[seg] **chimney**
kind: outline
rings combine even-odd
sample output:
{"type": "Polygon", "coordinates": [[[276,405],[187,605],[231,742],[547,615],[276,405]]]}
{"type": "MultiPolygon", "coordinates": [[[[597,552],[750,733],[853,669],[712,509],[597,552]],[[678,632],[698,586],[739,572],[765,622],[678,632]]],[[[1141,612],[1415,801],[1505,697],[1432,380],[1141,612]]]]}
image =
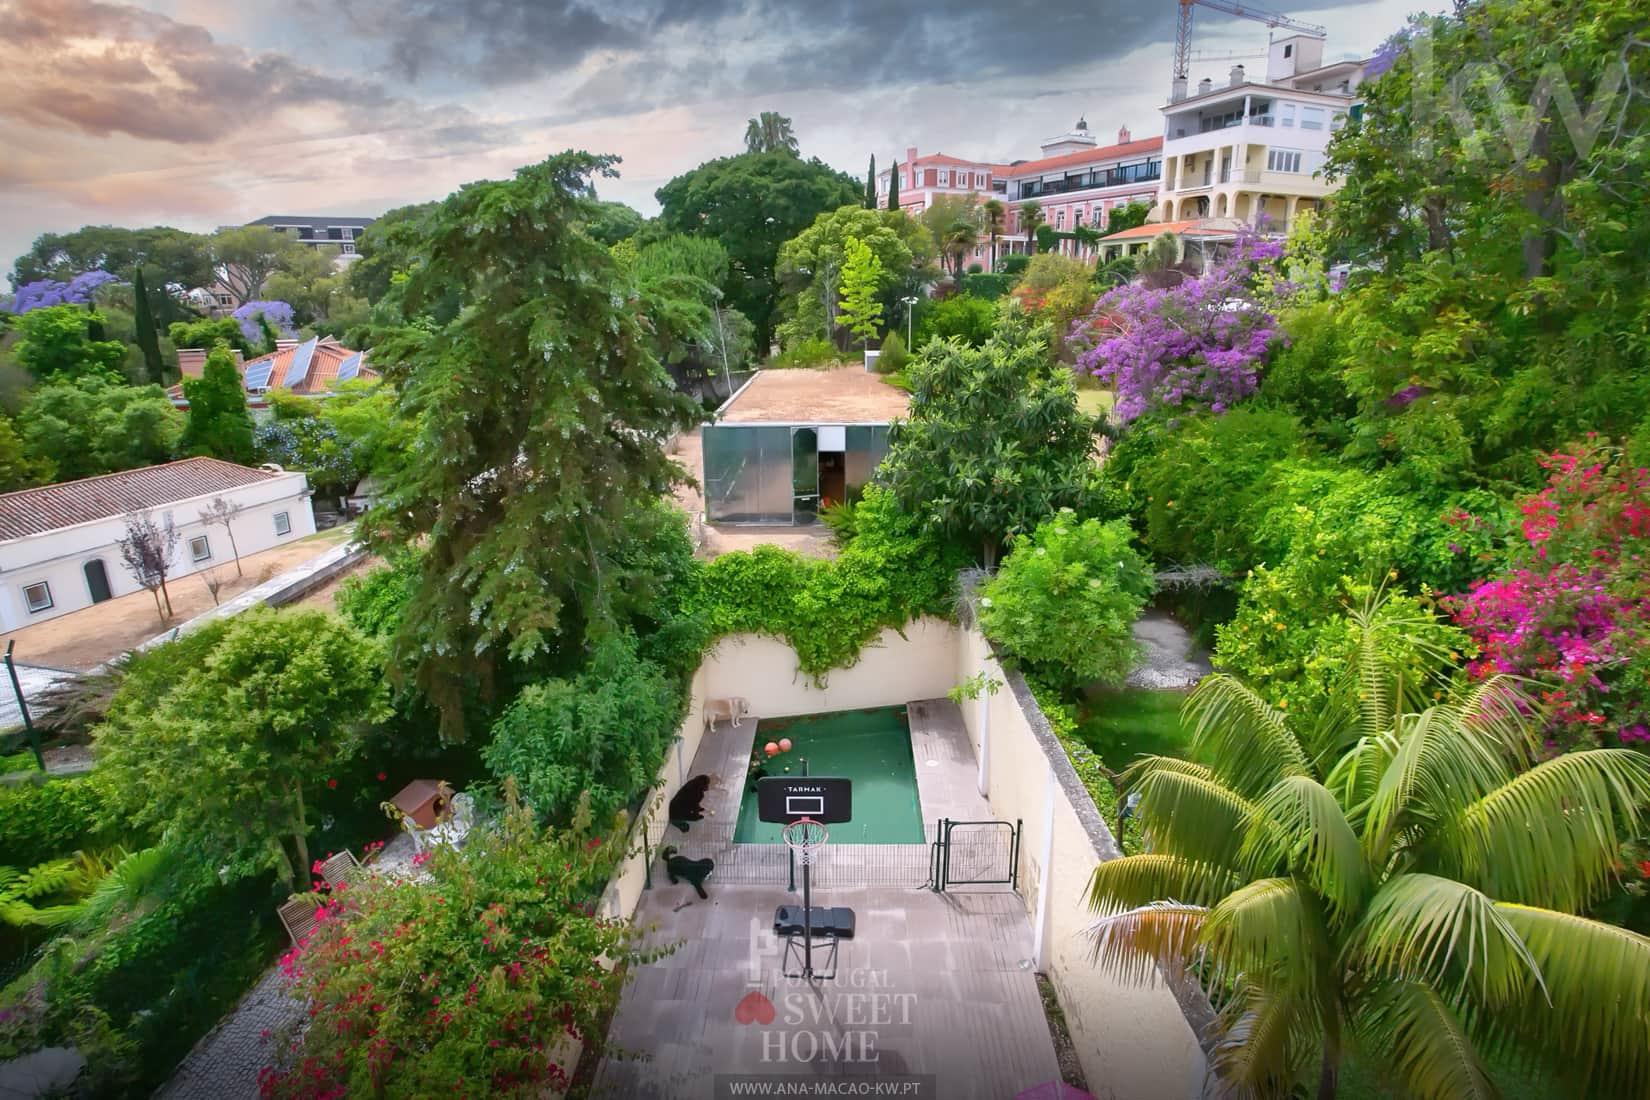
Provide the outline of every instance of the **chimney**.
{"type": "Polygon", "coordinates": [[[286,351],[297,347],[302,342],[296,339],[277,339],[275,345],[275,349],[277,353],[286,351]]]}
{"type": "Polygon", "coordinates": [[[203,376],[205,363],[208,353],[205,349],[182,348],[177,350],[178,362],[181,375],[186,378],[199,378],[203,376]]]}
{"type": "Polygon", "coordinates": [[[1230,86],[1237,87],[1245,82],[1245,67],[1241,64],[1237,64],[1232,67],[1229,74],[1230,86]]]}
{"type": "Polygon", "coordinates": [[[1171,89],[1170,102],[1179,102],[1187,98],[1187,80],[1183,77],[1176,77],[1172,82],[1171,89]]]}
{"type": "Polygon", "coordinates": [[[917,147],[912,146],[907,148],[906,155],[906,161],[908,165],[914,162],[918,154],[917,147]]]}
{"type": "Polygon", "coordinates": [[[1129,129],[1125,126],[1119,128],[1117,144],[1128,144],[1132,139],[1129,129]]]}
{"type": "Polygon", "coordinates": [[[1212,80],[1206,77],[1201,80],[1197,86],[1197,95],[1201,96],[1209,94],[1212,90],[1212,80]]]}

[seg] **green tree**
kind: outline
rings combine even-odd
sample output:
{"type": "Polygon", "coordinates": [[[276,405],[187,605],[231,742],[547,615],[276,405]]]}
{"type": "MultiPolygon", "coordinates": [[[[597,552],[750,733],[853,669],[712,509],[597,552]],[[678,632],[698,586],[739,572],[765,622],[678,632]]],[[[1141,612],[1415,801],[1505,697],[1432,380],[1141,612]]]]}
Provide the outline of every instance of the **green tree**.
{"type": "Polygon", "coordinates": [[[253,426],[240,373],[227,346],[219,345],[209,354],[201,378],[184,378],[182,388],[189,405],[185,430],[179,442],[180,452],[192,455],[205,455],[243,464],[249,463],[254,459],[253,426]]]}
{"type": "Polygon", "coordinates": [[[356,752],[361,728],[387,714],[382,652],[375,642],[326,612],[254,610],[234,617],[202,661],[167,677],[169,684],[124,680],[96,737],[99,769],[111,774],[111,789],[125,793],[133,822],[171,833],[176,846],[211,867],[225,866],[232,875],[253,874],[272,867],[289,884],[306,882],[311,866],[308,844],[313,812],[305,793],[356,752]]]}
{"type": "Polygon", "coordinates": [[[0,416],[0,492],[8,492],[50,482],[55,475],[55,465],[49,454],[38,453],[26,448],[10,417],[0,416]]]}
{"type": "Polygon", "coordinates": [[[1447,657],[1426,678],[1408,675],[1373,641],[1345,669],[1339,711],[1322,721],[1301,724],[1241,682],[1219,674],[1204,680],[1187,704],[1194,762],[1147,756],[1127,771],[1149,853],[1102,863],[1094,872],[1089,899],[1101,916],[1093,928],[1098,963],[1129,982],[1193,972],[1223,1001],[1214,1067],[1230,1087],[1254,1095],[1334,1097],[1348,1055],[1379,1068],[1406,1095],[1422,1097],[1494,1096],[1485,1058],[1510,1053],[1540,1056],[1581,1095],[1643,1095],[1650,1086],[1650,939],[1583,916],[1615,879],[1621,844],[1650,825],[1650,757],[1622,748],[1543,758],[1535,709],[1503,679],[1444,694],[1447,657]]]}
{"type": "Polygon", "coordinates": [[[771,345],[779,294],[775,270],[781,246],[811,225],[820,213],[859,201],[859,183],[814,159],[805,161],[789,152],[750,153],[711,161],[677,177],[655,192],[662,207],[658,222],[664,231],[709,236],[721,242],[730,255],[730,269],[722,300],[748,317],[756,328],[757,346],[763,355],[771,345]]]}
{"type": "Polygon", "coordinates": [[[1021,203],[1018,212],[1020,231],[1027,237],[1028,252],[1036,252],[1038,245],[1037,230],[1045,224],[1042,204],[1034,199],[1021,203]]]}
{"type": "Polygon", "coordinates": [[[784,305],[788,318],[780,333],[787,343],[822,335],[829,339],[836,337],[847,244],[852,239],[865,244],[881,263],[886,287],[898,286],[902,276],[924,263],[930,249],[926,232],[902,213],[867,210],[854,203],[820,214],[812,224],[783,245],[778,256],[778,274],[789,293],[784,305]]]}
{"type": "Polygon", "coordinates": [[[1148,562],[1132,547],[1133,533],[1126,521],[1079,520],[1071,509],[1065,509],[1037,526],[1029,538],[1017,539],[998,572],[981,588],[978,615],[983,632],[1045,681],[1077,692],[1096,684],[1118,687],[1133,668],[1140,648],[1132,636],[1133,624],[1156,586],[1148,562]]]}
{"type": "Polygon", "coordinates": [[[16,361],[37,379],[43,381],[95,376],[117,379],[121,377],[120,367],[125,357],[125,346],[119,342],[94,338],[93,327],[102,324],[101,314],[76,305],[61,305],[31,310],[17,320],[19,339],[12,351],[16,361]]]}
{"type": "Polygon", "coordinates": [[[76,379],[48,382],[35,388],[15,421],[26,452],[36,462],[54,460],[58,479],[69,480],[154,464],[171,458],[183,428],[183,417],[158,386],[124,386],[99,374],[76,379]]]}
{"type": "Polygon", "coordinates": [[[870,209],[876,209],[878,205],[877,200],[876,166],[874,154],[871,154],[867,173],[865,195],[865,208],[870,209]]]}
{"type": "Polygon", "coordinates": [[[301,265],[307,261],[299,255],[308,247],[290,237],[267,226],[240,226],[220,229],[209,238],[212,260],[219,282],[232,294],[236,307],[261,297],[262,286],[268,277],[289,265],[301,265]]]}
{"type": "Polygon", "coordinates": [[[1151,210],[1151,204],[1144,201],[1134,201],[1121,206],[1114,207],[1107,213],[1104,229],[1106,234],[1121,232],[1145,224],[1151,210]]]}
{"type": "Polygon", "coordinates": [[[633,237],[643,228],[644,220],[641,214],[622,202],[597,200],[586,231],[595,239],[605,245],[610,246],[633,237]]]}
{"type": "Polygon", "coordinates": [[[982,216],[977,195],[937,195],[918,218],[932,237],[935,250],[943,259],[950,262],[954,279],[960,284],[967,253],[977,245],[982,216]]]}
{"type": "Polygon", "coordinates": [[[1048,354],[1049,327],[1011,315],[981,348],[970,348],[957,341],[933,341],[924,347],[907,370],[913,398],[911,418],[902,422],[880,472],[904,508],[925,518],[947,537],[978,547],[982,563],[994,566],[999,546],[1008,536],[1032,530],[1043,518],[1078,502],[1093,468],[1094,422],[1080,411],[1070,370],[1054,364],[1048,354]]]}
{"type": "Polygon", "coordinates": [[[496,721],[482,757],[497,778],[513,777],[523,798],[543,818],[557,825],[570,824],[581,805],[587,805],[595,821],[609,821],[652,783],[684,716],[680,686],[659,666],[638,656],[635,638],[617,636],[606,639],[594,649],[588,666],[573,678],[549,680],[526,687],[496,721]]]}
{"type": "Polygon", "coordinates": [[[168,338],[175,347],[180,348],[211,350],[221,342],[241,351],[244,356],[252,356],[252,349],[238,323],[229,317],[182,322],[175,322],[168,327],[168,338]]]}
{"type": "Polygon", "coordinates": [[[431,302],[455,294],[466,308],[444,326],[399,329],[380,344],[389,381],[397,387],[399,416],[418,425],[414,451],[446,458],[409,464],[385,479],[383,498],[367,519],[367,542],[385,554],[422,540],[421,575],[395,643],[398,659],[440,714],[444,739],[463,738],[465,696],[504,659],[522,661],[551,649],[565,630],[573,646],[613,621],[613,601],[627,581],[621,563],[629,516],[667,492],[685,473],[663,452],[666,438],[699,418],[698,403],[676,391],[647,345],[641,318],[626,292],[626,277],[606,248],[586,234],[593,173],[609,174],[614,159],[571,151],[518,171],[512,180],[471,184],[400,230],[399,241],[425,261],[404,280],[400,308],[413,317],[431,302]]]}
{"type": "Polygon", "coordinates": [[[798,155],[799,147],[791,119],[776,112],[765,111],[748,121],[745,137],[746,151],[750,153],[762,153],[781,152],[798,155]]]}
{"type": "Polygon", "coordinates": [[[996,273],[998,256],[997,250],[998,241],[1006,226],[1007,212],[1004,204],[1000,199],[992,198],[987,200],[980,206],[985,229],[988,235],[990,244],[990,271],[996,273]]]}
{"type": "Polygon", "coordinates": [[[170,323],[187,317],[187,310],[178,301],[174,293],[211,285],[215,277],[206,237],[168,227],[130,229],[107,226],[87,226],[66,234],[44,234],[37,238],[29,251],[16,259],[10,276],[14,287],[48,277],[64,281],[83,271],[104,270],[127,282],[134,282],[138,267],[146,267],[156,292],[153,301],[159,323],[170,323]]]}
{"type": "Polygon", "coordinates": [[[896,160],[891,167],[890,176],[890,186],[887,203],[887,209],[891,211],[899,211],[901,207],[899,196],[900,164],[896,160]]]}
{"type": "Polygon", "coordinates": [[[140,264],[134,273],[133,284],[136,343],[143,357],[150,381],[159,384],[164,384],[164,368],[153,310],[145,282],[143,269],[140,264]]]}
{"type": "Polygon", "coordinates": [[[846,329],[867,344],[877,334],[883,319],[883,304],[877,297],[885,275],[881,261],[866,243],[851,237],[845,245],[839,320],[846,329]]]}

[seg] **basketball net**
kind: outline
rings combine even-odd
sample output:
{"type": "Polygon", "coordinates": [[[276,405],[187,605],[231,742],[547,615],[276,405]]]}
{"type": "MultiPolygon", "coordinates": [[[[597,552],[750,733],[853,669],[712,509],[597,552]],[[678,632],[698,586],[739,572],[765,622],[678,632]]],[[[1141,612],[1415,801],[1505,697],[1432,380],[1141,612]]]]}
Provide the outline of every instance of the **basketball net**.
{"type": "Polygon", "coordinates": [[[804,817],[785,825],[782,830],[782,838],[791,851],[796,854],[803,866],[811,866],[828,840],[828,830],[825,824],[819,821],[804,817]]]}

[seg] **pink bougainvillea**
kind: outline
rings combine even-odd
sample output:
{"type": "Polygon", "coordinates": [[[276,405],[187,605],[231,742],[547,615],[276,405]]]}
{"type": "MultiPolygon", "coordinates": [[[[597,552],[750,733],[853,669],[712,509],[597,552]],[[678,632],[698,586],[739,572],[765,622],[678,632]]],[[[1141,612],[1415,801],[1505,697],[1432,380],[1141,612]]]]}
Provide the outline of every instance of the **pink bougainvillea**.
{"type": "Polygon", "coordinates": [[[1583,446],[1548,457],[1549,485],[1519,501],[1511,569],[1474,584],[1466,593],[1445,601],[1457,622],[1473,636],[1481,654],[1472,667],[1474,675],[1514,674],[1535,680],[1550,711],[1550,748],[1561,749],[1605,743],[1650,748],[1650,586],[1645,569],[1650,547],[1650,471],[1628,465],[1610,449],[1591,440],[1583,446]]]}

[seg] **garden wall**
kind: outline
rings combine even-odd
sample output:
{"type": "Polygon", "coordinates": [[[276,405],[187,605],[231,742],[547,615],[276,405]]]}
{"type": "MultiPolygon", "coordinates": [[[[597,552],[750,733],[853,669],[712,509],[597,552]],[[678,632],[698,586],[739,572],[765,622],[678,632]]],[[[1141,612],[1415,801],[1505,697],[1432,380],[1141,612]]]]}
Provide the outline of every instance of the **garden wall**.
{"type": "Polygon", "coordinates": [[[1193,986],[1172,990],[1164,984],[1143,988],[1121,983],[1093,966],[1086,930],[1093,920],[1084,895],[1095,866],[1121,854],[1112,834],[1021,676],[1001,668],[988,642],[974,629],[959,632],[954,677],[959,683],[981,672],[1002,685],[995,694],[962,703],[963,717],[978,760],[985,754],[987,798],[997,819],[1023,821],[1019,889],[1033,927],[1038,967],[1053,983],[1092,1092],[1102,1098],[1196,1098],[1217,1094],[1199,1038],[1212,1015],[1205,997],[1193,986]]]}

